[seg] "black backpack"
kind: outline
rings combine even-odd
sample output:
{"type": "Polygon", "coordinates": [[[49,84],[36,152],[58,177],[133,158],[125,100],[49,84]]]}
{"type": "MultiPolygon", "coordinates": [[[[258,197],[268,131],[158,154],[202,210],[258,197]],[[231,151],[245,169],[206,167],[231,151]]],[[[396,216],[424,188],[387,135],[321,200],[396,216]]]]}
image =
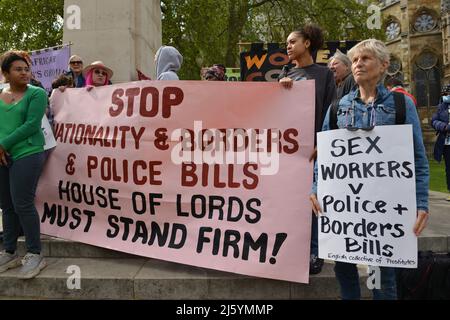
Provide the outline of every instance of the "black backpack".
{"type": "MultiPolygon", "coordinates": [[[[395,107],[396,105],[396,119],[395,124],[404,124],[406,119],[406,104],[404,95],[401,93],[397,92],[393,92],[395,107]]],[[[330,127],[331,130],[338,129],[337,122],[337,115],[338,105],[340,100],[338,99],[337,99],[332,102],[330,109],[329,121],[330,127]]]]}
{"type": "Polygon", "coordinates": [[[418,269],[409,269],[397,268],[397,283],[398,299],[403,300],[450,300],[450,254],[441,254],[430,251],[419,251],[418,256],[418,269]]]}
{"type": "Polygon", "coordinates": [[[407,269],[399,268],[396,270],[397,286],[397,294],[399,300],[419,300],[426,299],[427,295],[429,281],[433,267],[434,261],[432,252],[428,251],[429,252],[418,252],[418,264],[417,269],[407,269]]]}

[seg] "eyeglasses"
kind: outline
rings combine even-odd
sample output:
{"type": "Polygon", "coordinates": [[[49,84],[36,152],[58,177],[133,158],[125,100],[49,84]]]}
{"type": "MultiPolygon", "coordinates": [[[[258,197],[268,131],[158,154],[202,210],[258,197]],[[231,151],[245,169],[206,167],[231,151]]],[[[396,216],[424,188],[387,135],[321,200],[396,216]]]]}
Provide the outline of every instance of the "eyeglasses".
{"type": "Polygon", "coordinates": [[[107,72],[106,71],[98,70],[100,69],[95,69],[94,72],[95,74],[105,76],[105,77],[107,76],[107,72]]]}
{"type": "Polygon", "coordinates": [[[79,64],[83,64],[83,62],[81,61],[71,61],[70,64],[72,65],[79,64]]]}
{"type": "Polygon", "coordinates": [[[370,117],[371,125],[368,127],[358,128],[360,127],[355,127],[355,102],[353,101],[351,107],[346,114],[346,124],[344,128],[345,128],[350,131],[358,131],[356,130],[370,131],[374,129],[376,125],[376,112],[374,106],[374,102],[373,100],[369,108],[371,109],[370,112],[370,117]],[[354,114],[351,117],[351,123],[349,124],[348,120],[350,112],[354,114]]]}

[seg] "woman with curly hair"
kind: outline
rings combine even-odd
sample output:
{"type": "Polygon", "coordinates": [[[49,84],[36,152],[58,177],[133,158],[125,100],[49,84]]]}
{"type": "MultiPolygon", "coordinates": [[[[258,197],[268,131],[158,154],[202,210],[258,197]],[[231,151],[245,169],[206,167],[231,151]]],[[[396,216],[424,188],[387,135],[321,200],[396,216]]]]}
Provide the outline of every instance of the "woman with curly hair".
{"type": "MultiPolygon", "coordinates": [[[[336,98],[336,87],[333,72],[326,67],[314,63],[313,55],[324,45],[323,33],[320,27],[312,24],[307,24],[298,30],[291,32],[287,39],[287,53],[290,60],[294,67],[285,66],[281,75],[279,81],[285,88],[290,89],[293,85],[293,81],[306,80],[315,80],[315,133],[321,130],[325,114],[333,100],[336,98]]],[[[323,259],[318,259],[318,225],[316,216],[312,213],[312,218],[310,264],[310,274],[316,274],[320,273],[323,265],[323,259]]]]}

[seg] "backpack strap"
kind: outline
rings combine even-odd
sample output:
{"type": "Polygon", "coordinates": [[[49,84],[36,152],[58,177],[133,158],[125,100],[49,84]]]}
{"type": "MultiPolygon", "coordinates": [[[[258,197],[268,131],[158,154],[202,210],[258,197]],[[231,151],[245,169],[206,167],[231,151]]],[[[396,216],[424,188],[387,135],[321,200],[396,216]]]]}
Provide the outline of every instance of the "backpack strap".
{"type": "MultiPolygon", "coordinates": [[[[394,101],[396,109],[396,115],[395,124],[404,124],[406,120],[406,104],[404,94],[397,92],[392,92],[394,97],[394,101]]],[[[337,122],[337,112],[340,99],[335,99],[332,103],[330,107],[330,111],[329,120],[330,128],[331,130],[338,129],[337,122]]]]}
{"type": "Polygon", "coordinates": [[[338,129],[337,120],[337,115],[338,107],[340,99],[334,99],[330,107],[329,121],[330,129],[333,130],[338,129]]]}
{"type": "Polygon", "coordinates": [[[393,91],[394,101],[396,108],[396,113],[395,124],[404,124],[406,119],[406,106],[405,97],[403,93],[393,91]]]}

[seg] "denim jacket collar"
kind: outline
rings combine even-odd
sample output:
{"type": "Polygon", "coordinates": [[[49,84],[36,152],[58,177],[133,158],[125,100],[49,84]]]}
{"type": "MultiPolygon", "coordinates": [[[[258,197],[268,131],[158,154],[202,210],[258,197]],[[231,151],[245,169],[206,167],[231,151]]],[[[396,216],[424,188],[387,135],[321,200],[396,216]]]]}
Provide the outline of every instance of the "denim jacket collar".
{"type": "MultiPolygon", "coordinates": [[[[376,94],[375,103],[381,103],[392,93],[380,82],[377,86],[376,88],[377,92],[376,94]]],[[[348,95],[350,95],[350,99],[351,101],[356,100],[358,100],[354,102],[361,102],[359,86],[357,85],[353,91],[348,95]]]]}

